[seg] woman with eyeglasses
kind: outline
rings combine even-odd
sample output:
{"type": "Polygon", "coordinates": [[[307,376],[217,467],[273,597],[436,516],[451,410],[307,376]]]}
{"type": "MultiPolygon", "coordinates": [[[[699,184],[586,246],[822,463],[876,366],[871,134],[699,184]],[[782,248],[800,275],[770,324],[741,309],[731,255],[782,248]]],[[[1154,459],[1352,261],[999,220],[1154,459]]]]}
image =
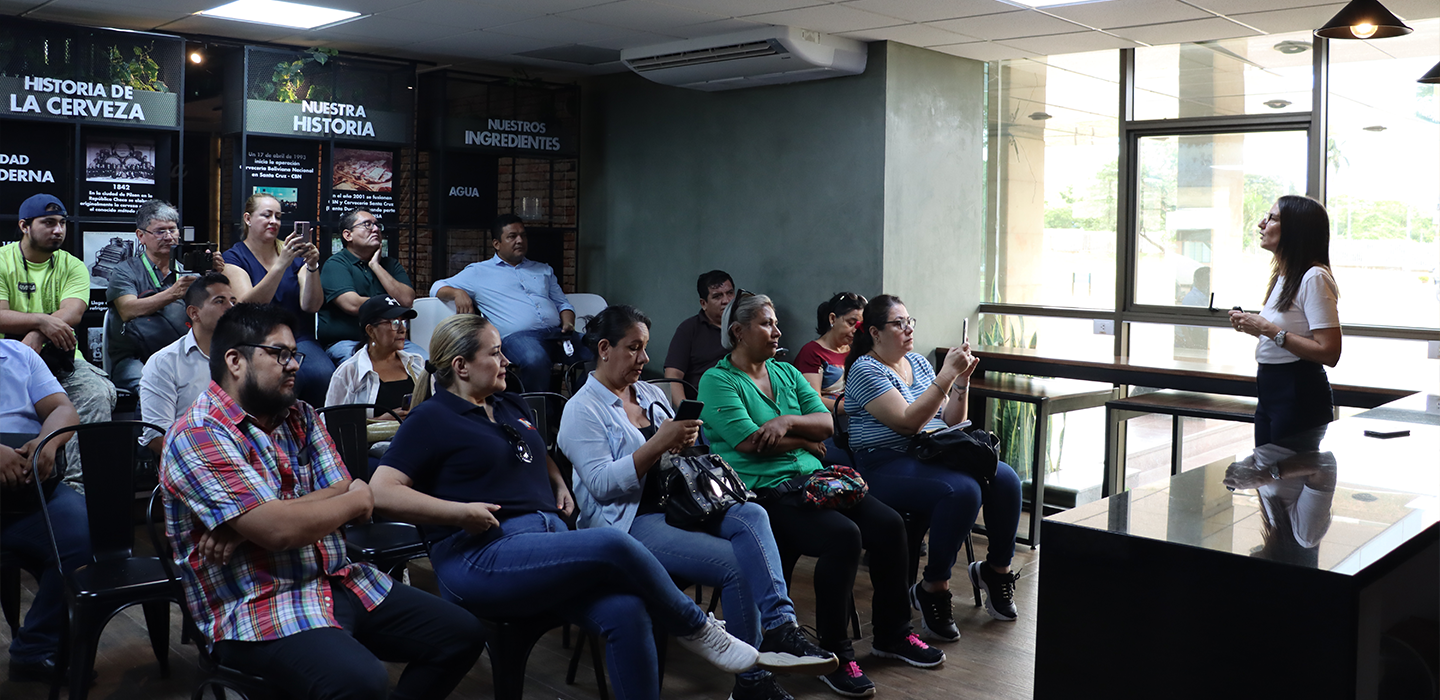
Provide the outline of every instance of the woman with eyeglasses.
{"type": "Polygon", "coordinates": [[[1281,196],[1258,225],[1259,247],[1273,255],[1265,305],[1259,314],[1231,310],[1230,321],[1235,330],[1257,337],[1257,403],[1253,439],[1258,447],[1327,423],[1333,419],[1333,397],[1324,366],[1335,366],[1341,357],[1342,335],[1338,313],[1338,287],[1331,272],[1329,258],[1329,218],[1324,206],[1309,197],[1290,195],[1281,196]]]}
{"type": "Polygon", "coordinates": [[[898,296],[880,295],[866,304],[860,328],[846,360],[846,402],[851,418],[851,443],[858,466],[874,494],[897,509],[927,516],[930,524],[929,555],[920,581],[909,588],[909,603],[922,613],[922,628],[935,640],[949,642],[960,638],[951,610],[950,577],[958,552],[983,506],[989,543],[986,561],[972,563],[967,572],[972,582],[986,592],[985,604],[991,617],[1011,622],[1018,616],[1013,601],[1015,577],[1010,571],[1021,508],[1020,479],[1008,464],[999,463],[995,477],[986,485],[968,473],[940,464],[923,462],[907,453],[913,434],[942,429],[966,420],[969,378],[979,363],[969,352],[969,343],[950,350],[937,374],[923,356],[913,351],[916,322],[898,296]]]}
{"type": "MultiPolygon", "coordinates": [[[[797,354],[794,364],[819,394],[822,401],[833,414],[843,417],[844,370],[845,358],[854,337],[866,300],[863,296],[850,292],[840,292],[817,307],[817,339],[806,343],[797,354]]],[[[826,456],[823,462],[853,466],[846,452],[837,445],[834,437],[825,440],[826,456]]]]}
{"type": "Polygon", "coordinates": [[[863,546],[870,554],[870,576],[873,588],[873,655],[898,659],[918,667],[935,667],[946,657],[912,633],[905,589],[908,556],[904,524],[899,515],[874,495],[864,495],[845,507],[813,508],[793,495],[813,474],[822,470],[823,442],[833,434],[833,418],[817,393],[794,366],[774,360],[781,335],[771,299],[741,290],[722,315],[721,342],[730,352],[700,378],[699,399],[705,403],[702,415],[713,451],[730,463],[766,509],[785,566],[801,555],[817,557],[814,572],[818,645],[839,657],[840,668],[820,678],[836,692],[849,698],[873,695],[876,687],[857,664],[847,628],[853,588],[863,546]]]}
{"type": "Polygon", "coordinates": [[[338,367],[332,379],[326,400],[327,406],[355,403],[371,403],[393,412],[393,418],[404,420],[410,406],[403,400],[412,394],[415,383],[424,371],[424,360],[421,356],[404,350],[408,332],[408,321],[416,317],[416,312],[400,305],[386,294],[368,298],[358,311],[359,321],[367,336],[364,351],[354,353],[338,367]]]}
{"type": "MultiPolygon", "coordinates": [[[[779,556],[765,510],[754,502],[732,506],[718,524],[699,532],[668,525],[662,500],[664,489],[659,467],[663,454],[695,444],[700,426],[700,420],[675,420],[664,390],[639,380],[648,358],[650,319],[633,306],[610,306],[588,321],[585,341],[598,359],[596,369],[566,405],[557,442],[575,468],[575,491],[581,528],[611,528],[631,535],[647,548],[671,576],[720,589],[729,631],[768,654],[773,662],[790,664],[789,673],[825,674],[836,669],[836,656],[817,648],[800,630],[782,573],[779,556]]],[[[783,700],[790,697],[767,670],[754,668],[737,675],[731,700],[783,700]]]]}
{"type": "Polygon", "coordinates": [[[279,200],[267,194],[252,194],[244,203],[243,219],[245,230],[241,240],[224,252],[225,274],[230,280],[232,291],[239,302],[277,305],[289,311],[298,321],[294,327],[298,350],[307,358],[296,376],[296,390],[299,398],[315,406],[322,405],[332,376],[337,368],[314,337],[314,314],[320,309],[324,301],[319,272],[319,252],[316,246],[299,233],[291,233],[282,240],[280,234],[282,211],[279,200]]]}
{"type": "Polygon", "coordinates": [[[659,691],[653,623],[679,638],[680,644],[728,673],[738,673],[756,666],[758,651],[733,636],[678,589],[655,557],[631,536],[615,528],[570,530],[563,519],[575,510],[571,495],[522,398],[505,390],[507,360],[502,353],[499,331],[481,315],[463,314],[450,317],[435,329],[425,374],[414,384],[417,401],[371,480],[377,510],[388,517],[424,525],[434,569],[443,596],[482,617],[512,617],[554,613],[608,639],[610,682],[617,698],[658,698],[659,691]]]}

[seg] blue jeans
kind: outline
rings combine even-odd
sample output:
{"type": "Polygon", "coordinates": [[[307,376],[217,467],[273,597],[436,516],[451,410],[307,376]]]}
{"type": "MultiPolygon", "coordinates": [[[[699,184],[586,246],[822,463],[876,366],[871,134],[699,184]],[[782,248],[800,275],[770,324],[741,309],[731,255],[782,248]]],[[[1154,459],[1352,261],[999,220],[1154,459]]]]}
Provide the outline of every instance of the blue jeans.
{"type": "MultiPolygon", "coordinates": [[[[326,351],[327,355],[337,366],[349,358],[365,345],[367,341],[351,340],[341,340],[331,345],[326,351]]],[[[428,351],[412,341],[407,339],[404,344],[404,351],[417,354],[428,361],[428,351]]]]}
{"type": "Polygon", "coordinates": [[[144,365],[140,359],[132,356],[115,359],[112,363],[112,368],[109,374],[112,382],[116,388],[128,390],[132,395],[138,395],[138,388],[144,365]]]}
{"type": "MultiPolygon", "coordinates": [[[[35,575],[38,582],[36,595],[20,629],[9,648],[11,661],[29,663],[48,659],[57,651],[63,624],[67,624],[64,588],[46,530],[42,513],[38,509],[33,513],[0,521],[0,547],[11,561],[35,575]]],[[[76,568],[90,561],[91,555],[85,499],[64,483],[58,485],[47,504],[55,531],[63,569],[67,575],[76,568]]],[[[33,489],[34,485],[25,485],[19,488],[33,489]]]]}
{"type": "Polygon", "coordinates": [[[593,355],[583,344],[582,336],[576,332],[564,333],[558,328],[541,330],[519,331],[502,338],[502,350],[506,358],[513,364],[526,392],[551,391],[551,368],[556,363],[568,365],[593,359],[593,355]],[[571,357],[564,354],[563,344],[564,340],[571,340],[574,353],[571,357]]]}
{"type": "Polygon", "coordinates": [[[323,407],[331,378],[336,370],[336,365],[327,354],[325,350],[316,340],[308,338],[296,338],[298,351],[305,354],[305,360],[301,365],[296,376],[296,391],[299,398],[314,407],[323,407]]]}
{"type": "MultiPolygon", "coordinates": [[[[763,632],[796,620],[792,602],[789,598],[780,558],[765,509],[755,503],[745,503],[729,509],[715,534],[680,529],[667,524],[663,512],[636,516],[629,533],[649,550],[670,575],[696,583],[719,588],[727,618],[727,632],[759,648],[763,632]]],[[[742,675],[762,676],[766,672],[753,670],[742,675]]]]}
{"type": "Polygon", "coordinates": [[[1021,512],[1021,493],[1019,479],[1013,468],[1002,462],[997,466],[997,474],[988,486],[983,486],[971,475],[942,466],[924,463],[905,453],[886,449],[860,451],[856,454],[859,470],[869,486],[871,493],[898,510],[928,515],[930,524],[930,553],[921,578],[932,582],[949,580],[958,552],[983,505],[989,543],[986,561],[994,567],[1004,568],[1009,565],[1014,554],[1016,533],[1021,512]]]}
{"type": "Polygon", "coordinates": [[[609,641],[608,668],[616,698],[659,698],[656,651],[651,618],[673,635],[684,636],[697,632],[706,621],[706,614],[678,589],[655,557],[631,535],[609,528],[570,531],[559,517],[550,513],[533,513],[506,519],[498,528],[473,536],[460,532],[432,546],[431,558],[443,595],[481,617],[510,617],[552,612],[609,641]]]}

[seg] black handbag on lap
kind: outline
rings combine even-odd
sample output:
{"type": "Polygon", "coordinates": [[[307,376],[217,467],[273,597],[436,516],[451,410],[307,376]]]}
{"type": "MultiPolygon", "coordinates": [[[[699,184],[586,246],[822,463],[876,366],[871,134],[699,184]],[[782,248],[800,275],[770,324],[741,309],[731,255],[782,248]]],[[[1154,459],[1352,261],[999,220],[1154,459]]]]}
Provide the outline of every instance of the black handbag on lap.
{"type": "Polygon", "coordinates": [[[934,464],[972,475],[983,484],[987,484],[996,476],[998,465],[998,436],[981,428],[942,430],[919,433],[911,438],[910,453],[922,462],[934,464]]]}
{"type": "Polygon", "coordinates": [[[682,451],[679,455],[667,453],[662,457],[659,468],[663,486],[662,500],[667,524],[681,529],[698,530],[721,520],[731,507],[744,503],[753,497],[732,467],[719,456],[709,452],[707,447],[695,446],[682,451]]]}

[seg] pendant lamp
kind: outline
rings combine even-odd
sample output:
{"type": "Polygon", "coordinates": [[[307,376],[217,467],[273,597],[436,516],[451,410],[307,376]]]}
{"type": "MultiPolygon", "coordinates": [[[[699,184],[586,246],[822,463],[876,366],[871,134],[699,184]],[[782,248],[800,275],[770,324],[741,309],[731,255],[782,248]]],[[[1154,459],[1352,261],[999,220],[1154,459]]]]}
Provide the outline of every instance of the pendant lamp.
{"type": "Polygon", "coordinates": [[[1420,78],[1416,82],[1430,84],[1440,84],[1440,63],[1437,63],[1436,65],[1420,78]]]}
{"type": "Polygon", "coordinates": [[[1321,28],[1314,30],[1316,36],[1332,39],[1375,39],[1395,37],[1410,34],[1413,30],[1376,0],[1352,0],[1346,6],[1321,28]]]}

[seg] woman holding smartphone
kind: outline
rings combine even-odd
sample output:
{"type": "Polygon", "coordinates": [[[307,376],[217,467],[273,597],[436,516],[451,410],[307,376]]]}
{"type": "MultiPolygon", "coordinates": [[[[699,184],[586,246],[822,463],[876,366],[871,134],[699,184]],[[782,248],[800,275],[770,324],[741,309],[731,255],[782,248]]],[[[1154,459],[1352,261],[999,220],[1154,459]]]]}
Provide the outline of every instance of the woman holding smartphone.
{"type": "Polygon", "coordinates": [[[1281,196],[1258,225],[1259,246],[1273,255],[1265,305],[1259,314],[1231,310],[1229,319],[1236,330],[1257,337],[1257,405],[1254,428],[1255,445],[1261,446],[1327,423],[1333,419],[1333,397],[1324,366],[1336,366],[1341,355],[1342,336],[1338,314],[1338,288],[1330,270],[1328,247],[1330,234],[1328,214],[1321,203],[1304,196],[1290,195],[1281,196]]]}
{"type": "Polygon", "coordinates": [[[320,309],[324,301],[319,272],[319,251],[310,239],[309,233],[297,230],[281,240],[281,205],[272,195],[254,194],[245,201],[243,217],[245,232],[242,240],[223,253],[226,275],[230,280],[232,291],[240,302],[278,305],[296,316],[295,332],[298,350],[305,358],[296,376],[296,392],[301,399],[315,406],[322,406],[335,365],[315,339],[313,314],[320,309]]]}
{"type": "MultiPolygon", "coordinates": [[[[558,439],[560,448],[574,465],[574,489],[582,528],[614,528],[635,536],[673,577],[719,588],[727,618],[727,630],[765,653],[774,665],[789,665],[790,671],[820,675],[836,670],[837,658],[809,641],[797,625],[766,510],[752,501],[732,507],[715,527],[697,532],[668,525],[661,500],[664,489],[659,467],[662,455],[695,444],[701,420],[674,418],[664,391],[639,379],[648,361],[650,319],[633,306],[610,306],[589,321],[585,342],[598,359],[595,371],[565,406],[558,439]]],[[[733,700],[768,700],[789,697],[769,672],[756,667],[736,675],[733,700]]],[[[700,408],[689,400],[680,406],[700,408]]]]}

